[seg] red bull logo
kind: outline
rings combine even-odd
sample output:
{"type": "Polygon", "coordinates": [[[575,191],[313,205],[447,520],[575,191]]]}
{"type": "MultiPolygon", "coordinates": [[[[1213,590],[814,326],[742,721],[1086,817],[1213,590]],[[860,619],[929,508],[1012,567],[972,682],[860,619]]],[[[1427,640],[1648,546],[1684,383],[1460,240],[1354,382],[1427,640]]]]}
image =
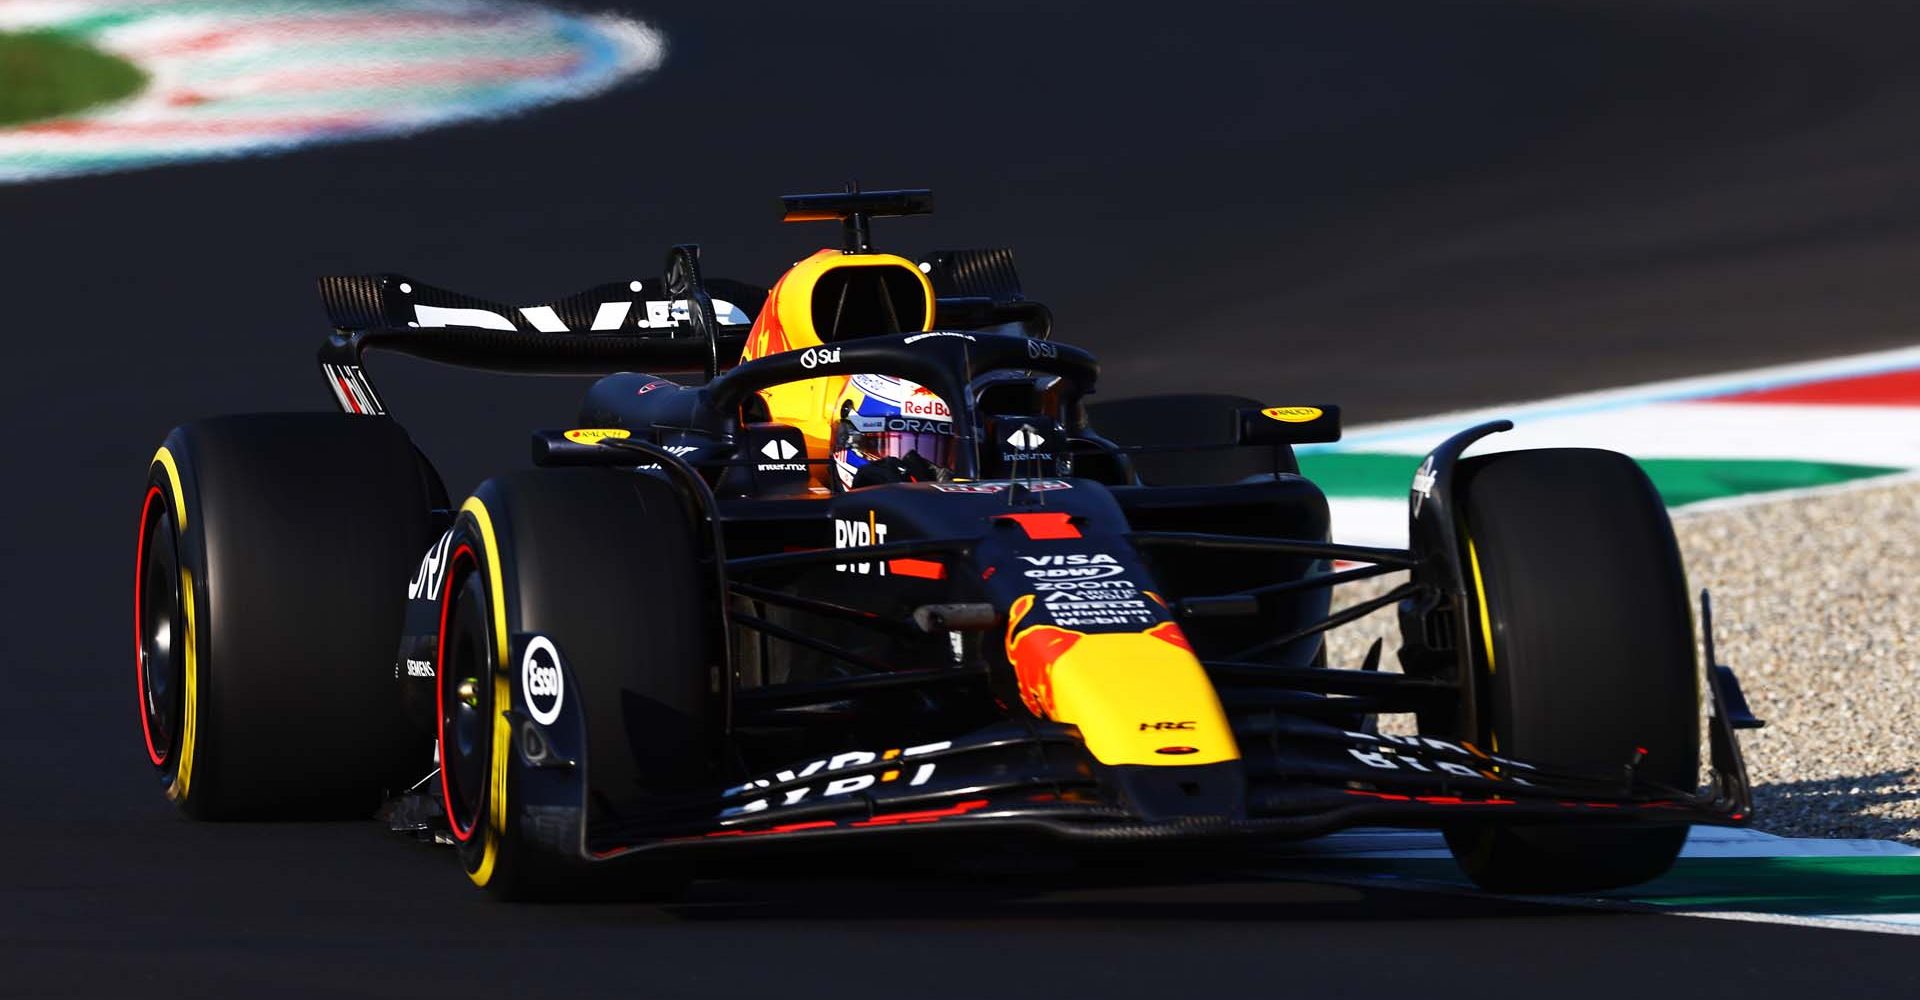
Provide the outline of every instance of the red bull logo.
{"type": "Polygon", "coordinates": [[[901,403],[902,415],[947,420],[951,420],[951,412],[946,403],[937,395],[923,386],[916,386],[901,403]]]}
{"type": "MultiPolygon", "coordinates": [[[[1051,678],[1053,666],[1092,633],[1050,624],[1033,624],[1021,629],[1021,624],[1036,604],[1036,595],[1024,595],[1016,600],[1011,609],[1006,649],[1008,659],[1014,668],[1024,704],[1038,716],[1056,718],[1051,678]]],[[[1137,633],[1169,644],[1191,655],[1191,645],[1176,623],[1169,621],[1156,624],[1137,633]]]]}
{"type": "Polygon", "coordinates": [[[1213,686],[1176,622],[1162,621],[1134,631],[1090,632],[1046,622],[1025,624],[1039,602],[1034,594],[1019,596],[1010,609],[1005,651],[1016,675],[1024,705],[1038,716],[1077,726],[1089,750],[1103,763],[1160,765],[1209,763],[1238,758],[1238,751],[1213,686]],[[1175,719],[1183,739],[1170,757],[1164,732],[1167,719],[1175,719]]]}
{"type": "Polygon", "coordinates": [[[1052,718],[1053,700],[1049,680],[1050,666],[1088,633],[1039,623],[1021,630],[1020,625],[1035,603],[1035,595],[1024,595],[1017,599],[1011,609],[1006,646],[1006,654],[1015,671],[1023,703],[1037,716],[1052,718]]]}

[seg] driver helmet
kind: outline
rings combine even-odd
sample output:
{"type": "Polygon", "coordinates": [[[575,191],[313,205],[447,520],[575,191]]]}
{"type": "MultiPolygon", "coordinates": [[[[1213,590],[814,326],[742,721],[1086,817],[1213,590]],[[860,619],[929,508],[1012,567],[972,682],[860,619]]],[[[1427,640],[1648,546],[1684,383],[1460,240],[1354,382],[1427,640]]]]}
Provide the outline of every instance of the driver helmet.
{"type": "Polygon", "coordinates": [[[945,401],[920,384],[891,376],[864,374],[852,376],[834,410],[838,417],[831,456],[840,488],[846,489],[886,482],[945,480],[951,478],[956,450],[952,413],[945,401]]]}

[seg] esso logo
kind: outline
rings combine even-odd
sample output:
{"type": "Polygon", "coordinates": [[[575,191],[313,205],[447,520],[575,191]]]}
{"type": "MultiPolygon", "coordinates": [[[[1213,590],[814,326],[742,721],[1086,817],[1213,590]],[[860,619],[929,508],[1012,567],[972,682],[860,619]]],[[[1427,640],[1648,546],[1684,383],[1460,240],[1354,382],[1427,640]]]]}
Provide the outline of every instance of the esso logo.
{"type": "Polygon", "coordinates": [[[535,721],[543,725],[552,725],[560,717],[564,696],[564,676],[560,667],[560,658],[551,640],[544,636],[535,636],[528,645],[521,664],[521,688],[529,714],[535,721]]]}
{"type": "Polygon", "coordinates": [[[807,348],[800,356],[800,362],[803,368],[810,370],[824,364],[838,364],[841,359],[841,353],[839,348],[825,347],[807,348]]]}

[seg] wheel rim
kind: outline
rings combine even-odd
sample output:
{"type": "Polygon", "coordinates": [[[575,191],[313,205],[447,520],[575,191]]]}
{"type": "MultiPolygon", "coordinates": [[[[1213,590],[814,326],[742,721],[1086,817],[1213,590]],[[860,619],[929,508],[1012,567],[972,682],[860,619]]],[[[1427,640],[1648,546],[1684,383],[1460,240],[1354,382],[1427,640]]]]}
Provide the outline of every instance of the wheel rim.
{"type": "Polygon", "coordinates": [[[164,771],[169,765],[180,729],[184,694],[183,663],[178,644],[185,639],[181,610],[181,580],[173,517],[161,489],[151,486],[144,505],[136,578],[136,668],[143,733],[150,762],[164,771]]]}
{"type": "MultiPolygon", "coordinates": [[[[468,840],[478,826],[485,807],[490,765],[492,733],[492,654],[488,637],[489,626],[484,589],[479,574],[469,572],[450,582],[439,669],[440,737],[443,792],[451,833],[462,842],[468,840]]],[[[458,574],[463,553],[471,563],[471,551],[463,549],[455,558],[449,574],[458,574]]]]}

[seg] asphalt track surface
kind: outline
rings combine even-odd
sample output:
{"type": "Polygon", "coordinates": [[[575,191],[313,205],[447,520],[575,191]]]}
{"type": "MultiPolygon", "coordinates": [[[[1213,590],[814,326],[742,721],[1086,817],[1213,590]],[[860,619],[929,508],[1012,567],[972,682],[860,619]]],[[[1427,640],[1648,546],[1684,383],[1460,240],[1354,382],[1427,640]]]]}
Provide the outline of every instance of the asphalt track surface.
{"type": "MultiPolygon", "coordinates": [[[[1093,866],[897,872],[858,858],[832,880],[731,879],[704,884],[684,907],[506,908],[471,891],[446,853],[392,838],[375,825],[191,825],[172,814],[142,761],[124,633],[141,470],[167,426],[205,414],[330,406],[310,357],[324,326],[310,283],[317,273],[392,270],[514,301],[656,270],[668,243],[702,241],[711,273],[765,280],[833,232],[774,225],[774,194],[842,182],[936,187],[942,214],[878,229],[891,247],[1016,245],[1030,290],[1056,307],[1062,337],[1105,353],[1114,392],[1213,386],[1286,402],[1343,401],[1354,421],[1912,342],[1920,78],[1907,53],[1914,14],[1829,3],[1342,3],[1130,9],[1117,4],[700,4],[638,8],[674,45],[659,75],[600,99],[512,121],[275,158],[0,188],[0,288],[8,364],[0,413],[16,458],[4,477],[5,821],[0,828],[0,996],[917,995],[1468,994],[1916,995],[1915,939],[1528,905],[1281,881],[1238,864],[1205,874],[1093,866]]],[[[396,361],[376,370],[394,407],[460,490],[490,469],[522,465],[528,427],[566,425],[578,385],[461,375],[396,361]]]]}

